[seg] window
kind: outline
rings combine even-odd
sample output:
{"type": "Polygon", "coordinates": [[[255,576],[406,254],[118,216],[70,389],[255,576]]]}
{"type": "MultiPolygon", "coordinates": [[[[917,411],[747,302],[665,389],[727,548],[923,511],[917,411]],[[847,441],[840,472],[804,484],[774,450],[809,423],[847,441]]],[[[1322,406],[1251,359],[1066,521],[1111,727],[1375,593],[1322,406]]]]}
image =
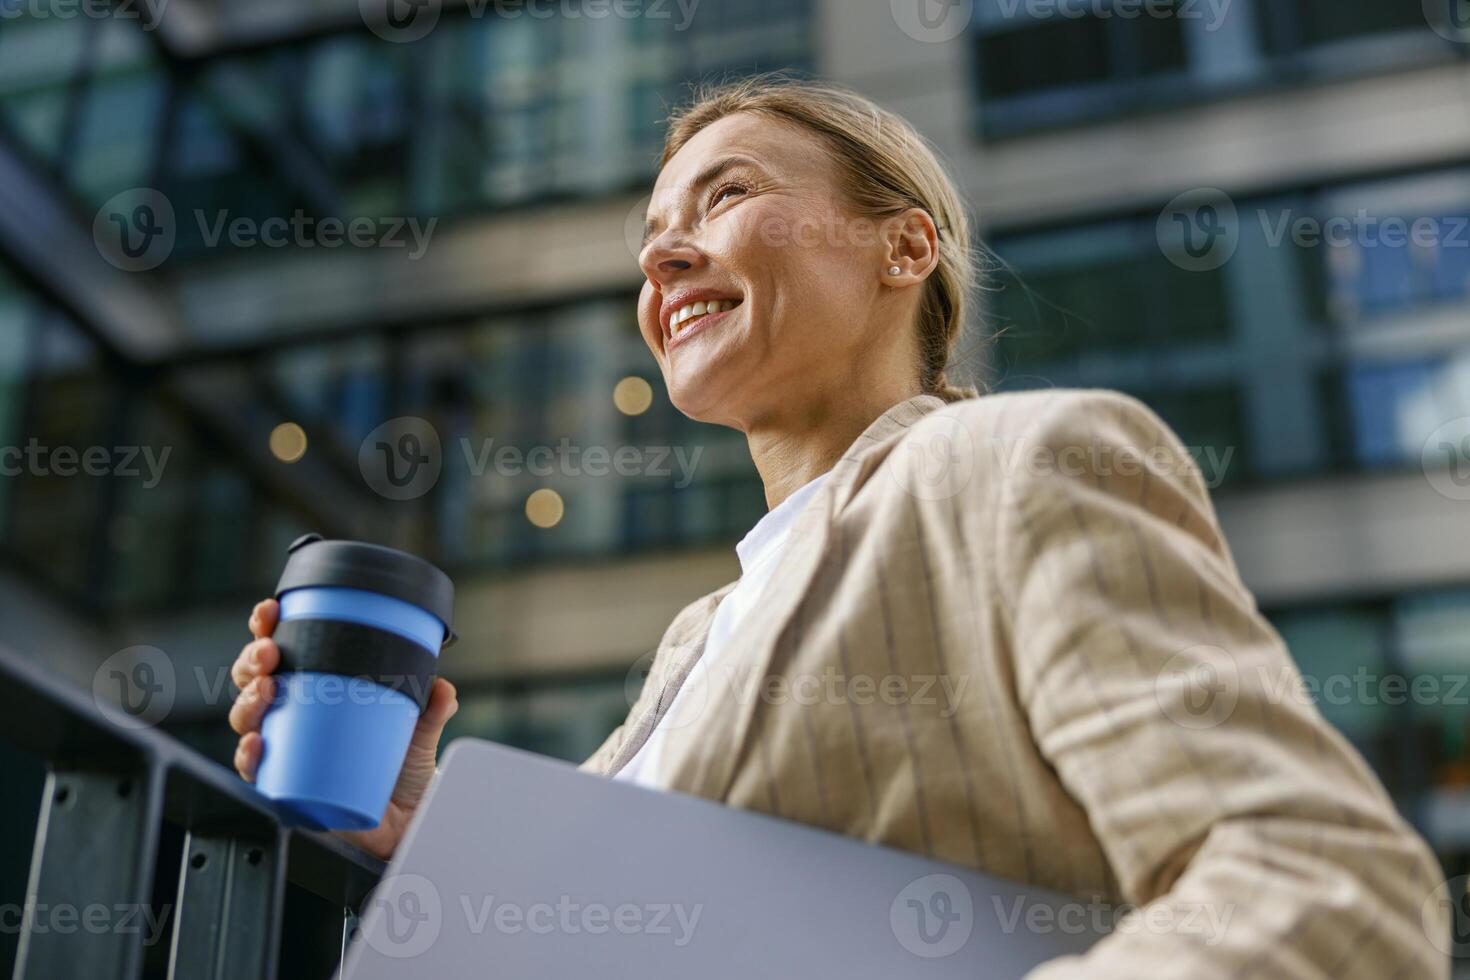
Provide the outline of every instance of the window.
{"type": "Polygon", "coordinates": [[[1050,89],[1062,89],[1119,80],[1145,78],[1184,69],[1187,62],[1179,21],[1172,17],[1139,17],[1135,19],[1059,16],[979,38],[978,63],[983,94],[993,98],[1007,98],[1050,89]]]}
{"type": "MultiPolygon", "coordinates": [[[[1470,635],[1470,593],[1458,591],[1406,595],[1395,604],[1397,652],[1410,685],[1407,710],[1416,730],[1424,732],[1429,784],[1440,789],[1470,790],[1470,715],[1465,708],[1470,691],[1464,680],[1470,668],[1470,651],[1465,638],[1470,635]]],[[[1464,825],[1456,829],[1463,845],[1464,825]]]]}
{"type": "Polygon", "coordinates": [[[1428,35],[1428,25],[1423,4],[1417,0],[1265,0],[1260,6],[1267,50],[1271,55],[1281,55],[1333,43],[1378,35],[1408,32],[1428,35]]]}
{"type": "Polygon", "coordinates": [[[110,422],[118,410],[119,387],[105,374],[95,345],[59,313],[35,306],[32,323],[35,350],[25,432],[43,454],[28,462],[21,477],[15,480],[9,503],[13,515],[25,514],[25,521],[11,521],[11,547],[25,562],[61,588],[84,591],[91,586],[97,563],[89,521],[78,517],[94,514],[104,507],[107,480],[75,478],[77,462],[65,463],[57,454],[67,451],[77,456],[92,446],[115,446],[110,422]]]}
{"type": "Polygon", "coordinates": [[[1214,387],[1177,391],[1135,391],[1135,395],[1151,407],[1173,430],[1198,463],[1206,486],[1212,489],[1233,484],[1245,476],[1249,462],[1244,455],[1245,431],[1241,416],[1240,392],[1232,387],[1214,387]]]}
{"type": "Polygon", "coordinates": [[[1041,20],[1026,18],[1019,22],[992,13],[989,24],[976,35],[975,69],[981,96],[980,119],[987,132],[997,133],[1080,119],[1101,112],[1116,112],[1136,103],[1158,88],[1161,79],[1186,72],[1188,64],[1183,26],[1176,16],[1109,17],[1057,15],[1041,20]]]}
{"type": "Polygon", "coordinates": [[[1440,302],[1457,302],[1470,298],[1470,217],[1462,210],[1446,214],[1400,213],[1374,217],[1374,224],[1358,227],[1344,240],[1323,244],[1311,250],[1320,257],[1328,307],[1325,313],[1343,323],[1440,302]]]}
{"type": "Polygon", "coordinates": [[[1331,607],[1289,612],[1271,617],[1325,718],[1347,736],[1381,770],[1390,759],[1384,743],[1395,724],[1394,716],[1382,700],[1358,697],[1359,677],[1372,686],[1390,670],[1387,659],[1388,619],[1381,607],[1331,607]]]}
{"type": "Polygon", "coordinates": [[[0,31],[0,117],[13,126],[30,151],[53,166],[61,166],[69,82],[85,69],[87,29],[92,23],[83,19],[62,20],[58,18],[25,20],[7,16],[0,31]]]}
{"type": "Polygon", "coordinates": [[[1431,31],[1421,0],[1238,0],[1230,4],[1178,3],[1121,6],[1110,2],[1053,4],[1046,15],[1028,13],[1023,6],[992,1],[976,4],[974,36],[977,125],[986,136],[1002,136],[1047,126],[1083,123],[1111,115],[1168,106],[1253,89],[1264,83],[1297,83],[1303,73],[1344,74],[1398,65],[1453,59],[1453,49],[1431,31]]]}
{"type": "Polygon", "coordinates": [[[180,72],[166,71],[154,45],[136,24],[92,19],[6,18],[0,37],[0,123],[84,203],[94,208],[129,186],[158,187],[180,216],[174,263],[215,255],[192,217],[229,210],[231,219],[289,216],[300,210],[309,218],[454,214],[545,199],[619,192],[652,176],[665,107],[687,96],[686,81],[781,69],[807,73],[812,62],[811,0],[734,0],[716,5],[667,5],[638,17],[498,15],[494,8],[449,12],[425,44],[393,44],[374,37],[365,26],[242,54],[203,59],[180,72]]]}
{"type": "Polygon", "coordinates": [[[1153,228],[1139,225],[1092,233],[1086,229],[1018,240],[998,239],[993,247],[1012,267],[994,285],[991,328],[1002,332],[998,343],[1002,369],[1027,372],[1088,353],[1136,351],[1161,345],[1184,345],[1223,341],[1230,336],[1230,315],[1224,277],[1220,271],[1191,274],[1170,263],[1153,241],[1153,228]]]}
{"type": "Polygon", "coordinates": [[[446,740],[464,736],[482,738],[578,763],[590,756],[613,728],[624,720],[637,689],[624,671],[558,677],[555,681],[517,680],[460,685],[461,708],[446,728],[446,740]]]}
{"type": "MultiPolygon", "coordinates": [[[[1354,435],[1356,461],[1363,467],[1389,467],[1421,464],[1427,439],[1446,421],[1470,414],[1470,354],[1459,354],[1391,362],[1356,363],[1348,366],[1345,377],[1354,435]]],[[[1447,455],[1443,463],[1454,466],[1456,460],[1447,455]]]]}

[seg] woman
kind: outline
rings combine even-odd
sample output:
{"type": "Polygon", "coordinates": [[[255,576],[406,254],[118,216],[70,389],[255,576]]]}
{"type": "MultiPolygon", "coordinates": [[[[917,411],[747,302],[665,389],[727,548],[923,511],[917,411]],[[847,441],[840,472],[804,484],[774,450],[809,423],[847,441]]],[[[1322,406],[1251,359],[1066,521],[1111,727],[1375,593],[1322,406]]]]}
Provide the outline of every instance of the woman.
{"type": "MultiPolygon", "coordinates": [[[[1305,698],[1287,652],[1240,580],[1197,467],[1174,435],[1142,404],[1117,392],[1070,390],[980,396],[947,383],[945,371],[975,280],[968,223],[957,192],[926,145],[904,122],[849,92],[768,78],[738,83],[706,95],[674,119],[648,214],[639,323],[676,407],[690,417],[744,431],[771,510],[739,546],[742,579],[689,605],[668,628],[639,701],[584,768],[648,785],[694,793],[1121,907],[1150,906],[1083,958],[1049,963],[1036,977],[1447,977],[1425,934],[1438,911],[1421,912],[1440,872],[1366,766],[1305,698]]],[[[275,602],[257,605],[234,677],[243,691],[230,717],[241,738],[235,765],[250,780],[260,759],[259,719],[273,691],[275,602]]],[[[440,731],[457,706],[452,686],[438,680],[382,827],[350,838],[380,855],[390,854],[432,775],[440,731]]]]}

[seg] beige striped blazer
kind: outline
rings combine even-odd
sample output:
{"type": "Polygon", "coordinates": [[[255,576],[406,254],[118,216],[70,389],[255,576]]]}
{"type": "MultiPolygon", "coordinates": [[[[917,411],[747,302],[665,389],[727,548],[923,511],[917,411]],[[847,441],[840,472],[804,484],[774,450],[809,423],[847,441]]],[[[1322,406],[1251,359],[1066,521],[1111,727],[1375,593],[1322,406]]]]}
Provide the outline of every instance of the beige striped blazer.
{"type": "MultiPolygon", "coordinates": [[[[924,395],[895,405],[862,433],[800,516],[760,605],[678,701],[657,775],[668,787],[1075,895],[1094,914],[1121,915],[1114,933],[1083,957],[1055,961],[1035,971],[1034,978],[1442,978],[1450,971],[1435,929],[1449,933],[1443,905],[1432,900],[1443,873],[1360,757],[1314,708],[1282,642],[1241,581],[1196,463],[1165,424],[1139,400],[1103,389],[993,394],[951,405],[924,395]]],[[[612,775],[628,762],[669,707],[702,647],[725,588],[689,604],[668,628],[632,712],[583,768],[612,775]]]]}

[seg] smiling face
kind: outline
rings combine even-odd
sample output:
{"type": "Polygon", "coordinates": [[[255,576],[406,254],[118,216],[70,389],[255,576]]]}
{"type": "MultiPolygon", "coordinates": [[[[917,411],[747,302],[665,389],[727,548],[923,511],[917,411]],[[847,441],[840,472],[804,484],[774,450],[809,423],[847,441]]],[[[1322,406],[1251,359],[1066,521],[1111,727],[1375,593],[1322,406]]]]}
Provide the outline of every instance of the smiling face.
{"type": "Polygon", "coordinates": [[[647,234],[639,262],[647,278],[638,303],[641,330],[664,375],[673,405],[690,417],[746,430],[791,411],[820,414],[823,403],[874,370],[909,375],[917,361],[917,340],[911,328],[918,290],[900,288],[910,271],[908,260],[896,258],[890,223],[866,221],[847,211],[839,188],[837,168],[816,136],[791,123],[748,113],[734,113],[701,130],[671,158],[658,176],[648,213],[647,234]],[[904,263],[905,277],[884,277],[896,260],[904,263]]]}

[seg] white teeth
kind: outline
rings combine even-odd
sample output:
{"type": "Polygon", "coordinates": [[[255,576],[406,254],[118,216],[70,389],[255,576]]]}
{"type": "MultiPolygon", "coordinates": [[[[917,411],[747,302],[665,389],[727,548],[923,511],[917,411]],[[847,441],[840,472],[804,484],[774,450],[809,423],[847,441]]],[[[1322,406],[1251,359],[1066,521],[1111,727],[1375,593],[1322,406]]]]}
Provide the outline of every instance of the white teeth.
{"type": "Polygon", "coordinates": [[[738,305],[737,301],[726,300],[722,301],[697,302],[680,308],[670,319],[672,333],[680,333],[687,322],[703,315],[726,312],[738,305]]]}

